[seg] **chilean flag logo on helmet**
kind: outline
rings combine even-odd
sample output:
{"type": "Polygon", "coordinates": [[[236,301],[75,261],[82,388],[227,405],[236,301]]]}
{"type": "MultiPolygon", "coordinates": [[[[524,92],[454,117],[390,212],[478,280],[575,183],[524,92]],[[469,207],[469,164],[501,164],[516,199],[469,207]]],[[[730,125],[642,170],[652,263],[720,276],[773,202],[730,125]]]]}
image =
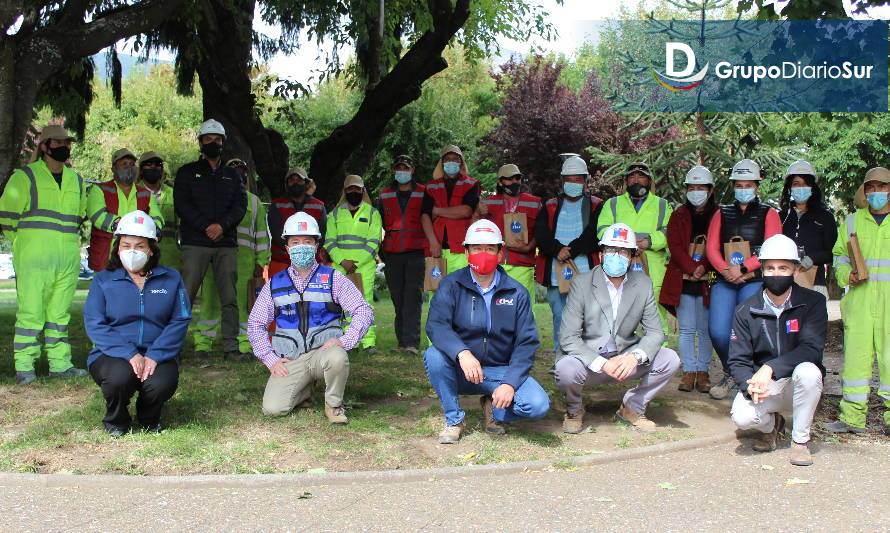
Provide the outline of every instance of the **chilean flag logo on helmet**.
{"type": "Polygon", "coordinates": [[[613,239],[619,239],[627,241],[628,237],[628,229],[624,228],[617,227],[613,229],[613,239]]]}
{"type": "Polygon", "coordinates": [[[138,216],[135,218],[135,222],[138,224],[144,224],[144,217],[138,216]]]}
{"type": "Polygon", "coordinates": [[[307,222],[299,221],[297,224],[297,231],[302,232],[308,231],[308,226],[307,222]]]}

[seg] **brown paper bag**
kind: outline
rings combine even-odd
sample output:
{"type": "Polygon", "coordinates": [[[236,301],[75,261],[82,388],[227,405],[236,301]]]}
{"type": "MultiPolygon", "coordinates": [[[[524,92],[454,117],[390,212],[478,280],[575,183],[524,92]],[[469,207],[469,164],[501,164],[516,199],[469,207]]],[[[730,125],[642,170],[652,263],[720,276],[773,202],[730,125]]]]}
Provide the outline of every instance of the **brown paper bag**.
{"type": "Polygon", "coordinates": [[[364,295],[363,284],[362,277],[359,272],[354,272],[347,275],[347,278],[351,280],[362,295],[364,295]]]}
{"type": "Polygon", "coordinates": [[[559,290],[560,294],[567,294],[570,290],[572,281],[578,273],[578,269],[573,260],[569,260],[568,262],[562,263],[556,262],[556,266],[557,270],[556,275],[559,290]]]}
{"type": "Polygon", "coordinates": [[[857,273],[859,280],[863,281],[868,279],[868,271],[865,260],[860,247],[856,233],[851,233],[848,241],[849,255],[853,268],[853,272],[857,273]]]}
{"type": "Polygon", "coordinates": [[[737,236],[731,238],[730,241],[724,244],[724,257],[729,266],[741,266],[745,261],[751,257],[750,243],[741,237],[737,236]]]}
{"type": "Polygon", "coordinates": [[[425,266],[424,289],[426,291],[437,291],[440,281],[444,278],[447,273],[447,270],[445,260],[441,257],[425,257],[425,266]]]}
{"type": "MultiPolygon", "coordinates": [[[[697,262],[702,261],[706,253],[706,242],[707,240],[705,235],[697,235],[689,245],[689,254],[693,261],[697,262]]],[[[685,280],[691,280],[692,276],[684,273],[683,278],[685,280]]]]}
{"type": "Polygon", "coordinates": [[[814,266],[807,270],[801,270],[796,274],[794,279],[795,283],[805,288],[812,289],[815,283],[816,276],[819,268],[823,268],[820,266],[814,266]]]}
{"type": "Polygon", "coordinates": [[[525,213],[518,212],[516,213],[504,213],[504,241],[506,246],[524,246],[528,244],[528,238],[527,217],[525,213]]]}
{"type": "Polygon", "coordinates": [[[648,260],[645,251],[641,251],[639,254],[632,258],[629,268],[629,271],[634,272],[641,272],[649,276],[648,264],[648,260]]]}

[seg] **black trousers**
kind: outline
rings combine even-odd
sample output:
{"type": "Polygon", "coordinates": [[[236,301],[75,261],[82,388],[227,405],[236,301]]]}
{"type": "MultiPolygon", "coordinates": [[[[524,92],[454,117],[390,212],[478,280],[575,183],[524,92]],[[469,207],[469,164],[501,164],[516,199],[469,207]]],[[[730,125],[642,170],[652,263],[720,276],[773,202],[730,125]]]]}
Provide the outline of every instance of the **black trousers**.
{"type": "Polygon", "coordinates": [[[172,397],[178,386],[179,370],[177,360],[169,360],[158,364],[152,376],[142,382],[137,378],[129,362],[124,359],[102,355],[89,367],[90,374],[99,386],[106,401],[106,414],[103,420],[105,424],[125,429],[130,427],[131,419],[128,408],[132,396],[138,391],[139,395],[136,402],[137,421],[144,426],[151,426],[159,423],[162,405],[172,397]]]}
{"type": "Polygon", "coordinates": [[[395,310],[395,330],[399,347],[412,347],[419,348],[420,342],[420,327],[423,298],[422,288],[425,273],[424,256],[422,251],[399,253],[383,253],[382,257],[385,263],[384,273],[395,310]]]}

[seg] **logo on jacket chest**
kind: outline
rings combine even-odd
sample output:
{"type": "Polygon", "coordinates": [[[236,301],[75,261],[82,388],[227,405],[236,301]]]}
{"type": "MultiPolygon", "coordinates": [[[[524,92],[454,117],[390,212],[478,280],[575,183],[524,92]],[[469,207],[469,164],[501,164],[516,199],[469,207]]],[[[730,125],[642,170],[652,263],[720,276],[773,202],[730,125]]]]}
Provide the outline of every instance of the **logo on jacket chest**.
{"type": "Polygon", "coordinates": [[[786,321],[786,333],[790,334],[791,333],[799,333],[800,329],[799,319],[791,319],[786,321]]]}
{"type": "Polygon", "coordinates": [[[166,294],[168,293],[167,289],[163,288],[159,289],[150,289],[150,293],[153,294],[166,294]]]}
{"type": "Polygon", "coordinates": [[[503,298],[503,297],[495,300],[494,304],[498,306],[513,306],[515,305],[514,300],[514,298],[503,298]]]}

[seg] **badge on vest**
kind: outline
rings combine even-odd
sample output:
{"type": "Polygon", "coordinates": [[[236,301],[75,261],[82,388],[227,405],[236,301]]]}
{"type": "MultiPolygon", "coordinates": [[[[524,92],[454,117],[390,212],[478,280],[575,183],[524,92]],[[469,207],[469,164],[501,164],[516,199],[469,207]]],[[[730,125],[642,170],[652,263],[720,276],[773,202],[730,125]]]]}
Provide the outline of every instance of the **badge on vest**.
{"type": "Polygon", "coordinates": [[[319,276],[319,282],[322,284],[326,284],[328,283],[330,278],[330,274],[326,273],[320,273],[319,276]]]}
{"type": "Polygon", "coordinates": [[[798,333],[800,330],[799,319],[791,319],[786,321],[786,333],[798,333]]]}

